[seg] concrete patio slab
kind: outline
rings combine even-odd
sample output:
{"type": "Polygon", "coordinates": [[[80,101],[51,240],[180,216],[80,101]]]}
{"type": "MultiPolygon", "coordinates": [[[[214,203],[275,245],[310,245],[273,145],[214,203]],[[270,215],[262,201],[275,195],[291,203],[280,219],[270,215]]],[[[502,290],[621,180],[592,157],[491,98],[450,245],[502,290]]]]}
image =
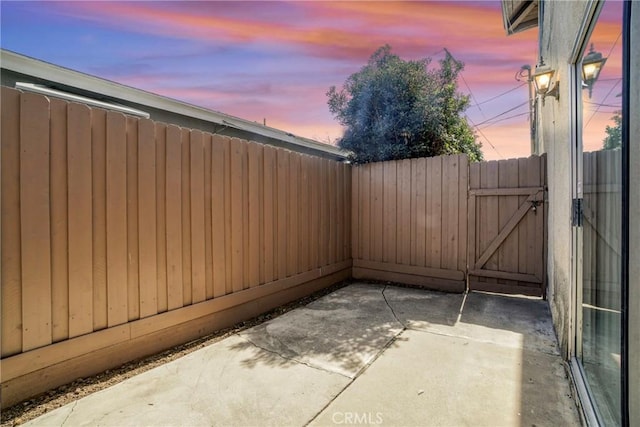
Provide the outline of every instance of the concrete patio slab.
{"type": "Polygon", "coordinates": [[[393,426],[565,426],[579,425],[561,362],[557,356],[458,337],[442,335],[419,331],[407,330],[399,336],[394,347],[388,349],[310,424],[317,426],[344,424],[358,425],[375,424],[393,426]]]}
{"type": "Polygon", "coordinates": [[[257,426],[304,425],[351,381],[344,376],[316,369],[275,356],[253,346],[247,346],[244,338],[233,336],[220,342],[194,352],[184,357],[153,369],[44,415],[26,424],[37,426],[257,426]],[[251,363],[265,358],[275,363],[251,363]]]}
{"type": "MultiPolygon", "coordinates": [[[[358,372],[376,357],[403,328],[386,303],[382,293],[384,285],[355,284],[337,291],[305,306],[287,313],[275,319],[239,333],[249,342],[270,352],[276,360],[292,359],[308,365],[354,378],[358,372]]],[[[268,360],[256,360],[256,363],[273,363],[268,360]]]]}
{"type": "Polygon", "coordinates": [[[408,329],[425,331],[447,335],[471,338],[477,341],[483,341],[559,355],[557,342],[547,302],[536,298],[518,297],[473,292],[466,295],[425,292],[421,290],[389,287],[385,291],[386,299],[398,318],[408,329]]]}
{"type": "Polygon", "coordinates": [[[353,284],[283,315],[44,415],[28,424],[34,426],[93,425],[99,426],[156,425],[300,426],[313,425],[481,425],[501,426],[542,425],[580,425],[575,405],[571,397],[561,358],[558,354],[549,313],[544,301],[472,293],[467,296],[372,284],[353,284]]]}

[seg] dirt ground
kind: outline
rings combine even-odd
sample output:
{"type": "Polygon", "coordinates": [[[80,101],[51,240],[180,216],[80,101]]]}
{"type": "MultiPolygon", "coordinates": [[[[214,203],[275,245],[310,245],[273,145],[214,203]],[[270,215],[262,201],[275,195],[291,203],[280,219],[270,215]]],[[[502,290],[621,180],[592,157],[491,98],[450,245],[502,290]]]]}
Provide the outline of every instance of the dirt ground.
{"type": "Polygon", "coordinates": [[[349,284],[349,281],[345,281],[263,314],[257,317],[182,345],[174,347],[161,353],[128,363],[118,367],[87,378],[82,378],[15,405],[3,410],[0,415],[0,427],[7,427],[20,425],[39,416],[90,394],[109,387],[136,375],[186,355],[194,351],[219,341],[231,335],[281,315],[291,310],[309,303],[317,299],[349,284]]]}

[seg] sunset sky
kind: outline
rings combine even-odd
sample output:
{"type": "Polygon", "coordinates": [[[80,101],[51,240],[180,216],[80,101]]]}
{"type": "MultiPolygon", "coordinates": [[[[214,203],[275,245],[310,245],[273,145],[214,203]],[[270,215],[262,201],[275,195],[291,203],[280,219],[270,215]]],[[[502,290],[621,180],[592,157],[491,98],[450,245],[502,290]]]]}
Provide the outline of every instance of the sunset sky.
{"type": "MultiPolygon", "coordinates": [[[[461,92],[472,95],[471,104],[466,113],[476,128],[486,159],[529,156],[528,90],[525,84],[514,79],[516,73],[524,63],[535,67],[537,52],[537,29],[507,37],[503,29],[500,2],[435,2],[336,2],[314,1],[290,2],[247,1],[139,2],[15,2],[2,0],[1,5],[1,44],[3,48],[62,66],[211,109],[262,123],[323,142],[335,141],[343,132],[328,110],[325,93],[331,85],[340,86],[350,74],[358,71],[376,49],[387,43],[404,59],[433,58],[434,62],[444,57],[444,47],[466,64],[459,86],[461,92]]],[[[609,107],[596,115],[605,119],[609,107]]]]}

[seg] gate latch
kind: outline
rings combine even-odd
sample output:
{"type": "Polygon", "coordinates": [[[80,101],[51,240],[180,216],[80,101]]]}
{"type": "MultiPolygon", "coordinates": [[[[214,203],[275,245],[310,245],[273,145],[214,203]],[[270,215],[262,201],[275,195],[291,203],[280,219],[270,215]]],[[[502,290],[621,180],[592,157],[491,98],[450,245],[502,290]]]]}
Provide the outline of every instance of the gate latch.
{"type": "Polygon", "coordinates": [[[534,200],[530,201],[532,208],[533,213],[537,215],[537,208],[542,202],[537,200],[534,200]]]}

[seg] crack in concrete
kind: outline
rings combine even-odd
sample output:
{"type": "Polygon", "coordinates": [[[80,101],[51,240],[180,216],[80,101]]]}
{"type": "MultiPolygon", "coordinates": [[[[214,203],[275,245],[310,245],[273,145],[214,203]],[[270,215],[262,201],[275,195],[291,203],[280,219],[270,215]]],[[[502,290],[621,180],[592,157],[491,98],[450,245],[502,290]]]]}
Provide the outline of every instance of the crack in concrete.
{"type": "Polygon", "coordinates": [[[351,379],[349,376],[342,373],[333,371],[317,366],[312,365],[306,362],[290,357],[284,355],[278,352],[261,346],[257,344],[245,336],[238,334],[238,336],[246,341],[255,347],[262,350],[275,355],[283,359],[291,361],[308,367],[316,370],[328,373],[342,376],[346,378],[351,379]]]}
{"type": "Polygon", "coordinates": [[[406,330],[408,328],[398,317],[393,308],[390,304],[386,297],[385,292],[388,286],[386,284],[382,290],[382,295],[385,302],[387,306],[398,323],[399,323],[403,326],[403,330],[402,331],[406,330]]]}
{"type": "Polygon", "coordinates": [[[73,413],[76,406],[78,402],[78,400],[76,400],[73,404],[70,411],[69,412],[65,418],[60,425],[61,427],[64,426],[67,421],[71,415],[73,413]]]}

